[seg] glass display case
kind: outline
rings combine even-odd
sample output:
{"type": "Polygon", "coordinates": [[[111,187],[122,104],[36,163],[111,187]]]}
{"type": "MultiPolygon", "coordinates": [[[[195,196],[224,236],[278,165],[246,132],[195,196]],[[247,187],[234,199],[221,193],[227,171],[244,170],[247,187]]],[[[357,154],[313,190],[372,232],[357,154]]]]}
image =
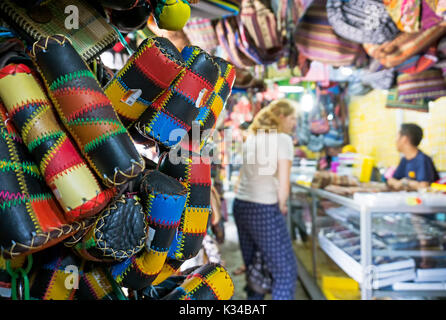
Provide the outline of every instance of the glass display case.
{"type": "Polygon", "coordinates": [[[444,221],[446,209],[446,195],[442,194],[401,192],[397,193],[357,193],[350,196],[343,196],[324,190],[294,183],[292,187],[290,199],[290,213],[288,217],[289,230],[294,241],[295,251],[298,259],[300,280],[313,299],[386,299],[441,299],[446,296],[446,225],[444,221]]]}

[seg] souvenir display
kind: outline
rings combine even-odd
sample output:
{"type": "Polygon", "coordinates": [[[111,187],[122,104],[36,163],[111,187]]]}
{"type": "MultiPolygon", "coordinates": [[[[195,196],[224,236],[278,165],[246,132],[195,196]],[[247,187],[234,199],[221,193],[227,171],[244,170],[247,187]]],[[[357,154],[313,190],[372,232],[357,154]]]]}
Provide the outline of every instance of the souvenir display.
{"type": "Polygon", "coordinates": [[[77,144],[83,155],[105,184],[109,186],[118,186],[137,176],[144,168],[144,161],[137,151],[128,132],[119,119],[112,105],[89,68],[81,58],[65,36],[54,35],[34,43],[32,51],[33,58],[45,82],[47,89],[63,123],[77,144]]]}

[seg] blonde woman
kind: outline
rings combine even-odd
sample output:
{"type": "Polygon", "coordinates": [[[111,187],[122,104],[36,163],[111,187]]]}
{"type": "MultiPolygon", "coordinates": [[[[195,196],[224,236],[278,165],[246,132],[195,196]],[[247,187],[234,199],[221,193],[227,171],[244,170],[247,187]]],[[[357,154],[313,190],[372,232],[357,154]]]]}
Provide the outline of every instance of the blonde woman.
{"type": "MultiPolygon", "coordinates": [[[[243,147],[243,164],[240,171],[240,179],[234,202],[233,213],[237,227],[243,259],[247,270],[252,263],[255,253],[260,251],[267,268],[272,276],[272,299],[277,300],[293,300],[297,277],[297,265],[290,237],[286,226],[285,217],[288,211],[287,204],[290,186],[290,175],[294,152],[292,139],[290,135],[294,130],[296,125],[296,112],[293,101],[282,99],[273,102],[258,113],[249,128],[249,133],[243,147]]],[[[263,295],[247,288],[248,299],[264,299],[263,295]]]]}

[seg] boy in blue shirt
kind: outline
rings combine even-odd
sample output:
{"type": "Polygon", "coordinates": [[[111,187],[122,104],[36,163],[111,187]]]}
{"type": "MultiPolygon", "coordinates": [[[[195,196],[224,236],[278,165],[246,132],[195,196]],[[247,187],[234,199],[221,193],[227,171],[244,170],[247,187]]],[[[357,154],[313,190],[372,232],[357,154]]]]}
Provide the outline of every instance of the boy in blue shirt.
{"type": "Polygon", "coordinates": [[[418,147],[423,137],[423,131],[417,124],[402,124],[396,143],[398,151],[403,154],[403,156],[392,178],[388,179],[388,186],[394,190],[416,190],[422,188],[427,188],[433,182],[439,180],[439,176],[431,158],[418,149],[418,147]]]}

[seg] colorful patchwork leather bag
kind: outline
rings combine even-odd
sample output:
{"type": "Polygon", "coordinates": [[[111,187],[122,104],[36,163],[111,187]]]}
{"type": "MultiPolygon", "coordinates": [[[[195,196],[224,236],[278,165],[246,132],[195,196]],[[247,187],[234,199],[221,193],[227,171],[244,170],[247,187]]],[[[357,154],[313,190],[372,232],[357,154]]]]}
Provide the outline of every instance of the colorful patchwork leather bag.
{"type": "Polygon", "coordinates": [[[38,81],[29,67],[23,64],[9,64],[0,70],[0,95],[11,119],[17,128],[24,143],[38,165],[44,179],[53,192],[57,200],[63,209],[68,220],[77,220],[96,214],[104,208],[113,195],[113,190],[102,191],[98,181],[85,161],[75,147],[63,128],[59,124],[56,118],[52,104],[45,94],[38,81]]]}
{"type": "Polygon", "coordinates": [[[227,271],[221,265],[217,264],[209,263],[198,268],[185,278],[187,279],[180,286],[176,288],[169,294],[162,298],[162,300],[227,300],[231,299],[234,293],[234,285],[227,271]]]}
{"type": "Polygon", "coordinates": [[[63,211],[58,204],[51,191],[46,185],[37,165],[33,160],[7,114],[6,110],[2,104],[0,110],[0,179],[1,183],[0,198],[0,239],[1,255],[8,259],[41,250],[60,242],[81,229],[84,223],[77,221],[70,223],[65,219],[63,211]]]}
{"type": "Polygon", "coordinates": [[[151,107],[155,99],[160,96],[169,86],[185,67],[181,54],[175,46],[166,38],[155,37],[145,39],[123,67],[105,87],[105,93],[112,103],[125,126],[128,127],[140,117],[146,109],[151,107]]]}
{"type": "Polygon", "coordinates": [[[169,249],[176,235],[182,213],[186,202],[187,194],[187,189],[178,181],[156,170],[145,173],[141,183],[139,192],[148,221],[149,225],[149,233],[145,248],[142,252],[110,267],[111,274],[118,284],[133,290],[139,290],[148,287],[158,276],[161,272],[165,264],[169,249]]]}
{"type": "Polygon", "coordinates": [[[107,186],[119,186],[124,184],[144,170],[144,161],[137,151],[129,134],[119,119],[110,101],[104,93],[97,80],[88,67],[75,50],[65,36],[55,35],[35,42],[32,49],[33,60],[44,80],[49,94],[63,123],[77,144],[83,155],[87,159],[89,164],[107,186]]]}
{"type": "Polygon", "coordinates": [[[202,156],[198,153],[190,151],[191,149],[184,145],[183,148],[177,148],[176,154],[170,153],[165,155],[160,162],[159,170],[164,173],[180,181],[188,189],[188,197],[181,219],[177,234],[169,251],[168,257],[182,261],[189,259],[197,255],[207,231],[210,214],[211,173],[210,170],[210,158],[202,156]]]}
{"type": "Polygon", "coordinates": [[[149,139],[156,141],[159,145],[165,148],[171,148],[177,145],[192,127],[192,123],[196,120],[201,108],[206,102],[213,91],[219,75],[219,67],[209,55],[199,48],[194,46],[186,46],[183,50],[183,54],[186,67],[179,76],[163,94],[158,98],[154,102],[150,108],[146,109],[135,125],[138,131],[149,139]]]}

